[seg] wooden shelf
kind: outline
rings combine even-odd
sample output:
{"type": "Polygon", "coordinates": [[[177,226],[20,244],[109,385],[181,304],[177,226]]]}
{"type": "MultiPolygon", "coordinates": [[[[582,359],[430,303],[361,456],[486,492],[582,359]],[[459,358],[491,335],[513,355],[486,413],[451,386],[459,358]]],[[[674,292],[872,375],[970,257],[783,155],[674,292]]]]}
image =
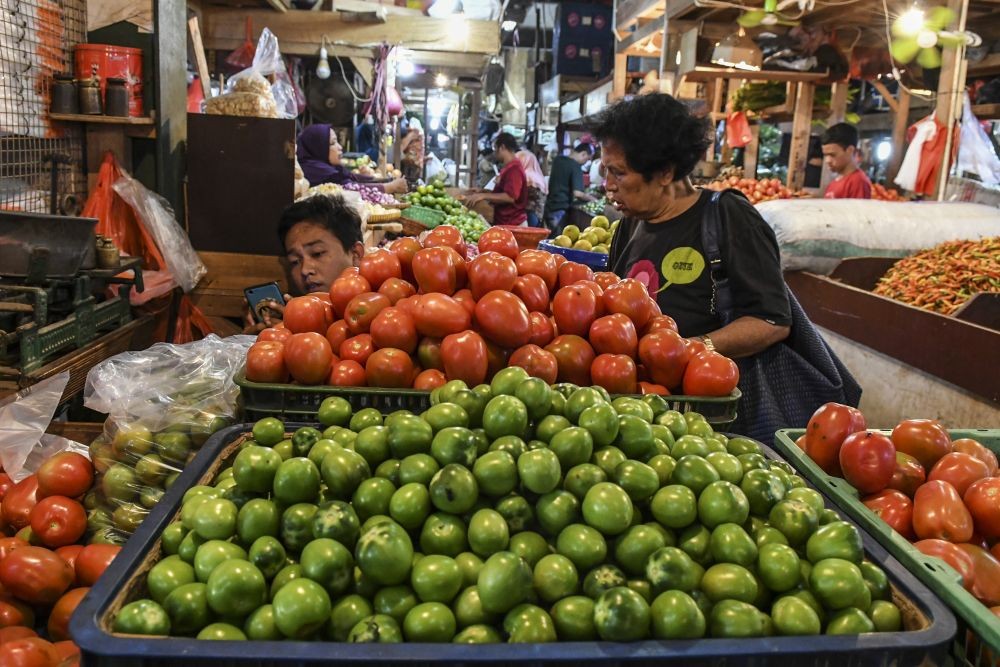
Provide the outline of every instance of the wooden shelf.
{"type": "Polygon", "coordinates": [[[991,53],[982,60],[976,63],[970,62],[967,68],[967,77],[981,77],[996,74],[1000,74],[1000,53],[991,53]]]}
{"type": "Polygon", "coordinates": [[[980,104],[972,106],[972,113],[980,120],[1000,120],[1000,103],[993,103],[991,104],[980,104]]]}
{"type": "Polygon", "coordinates": [[[49,113],[49,119],[62,122],[75,122],[105,124],[134,125],[144,126],[147,125],[154,125],[155,121],[153,117],[123,117],[99,115],[75,114],[63,114],[49,113]]]}
{"type": "Polygon", "coordinates": [[[814,73],[810,72],[799,72],[762,70],[756,71],[707,65],[699,65],[695,69],[684,74],[684,78],[690,81],[704,82],[720,78],[739,79],[759,81],[800,82],[816,82],[823,81],[829,78],[829,72],[814,73]]]}

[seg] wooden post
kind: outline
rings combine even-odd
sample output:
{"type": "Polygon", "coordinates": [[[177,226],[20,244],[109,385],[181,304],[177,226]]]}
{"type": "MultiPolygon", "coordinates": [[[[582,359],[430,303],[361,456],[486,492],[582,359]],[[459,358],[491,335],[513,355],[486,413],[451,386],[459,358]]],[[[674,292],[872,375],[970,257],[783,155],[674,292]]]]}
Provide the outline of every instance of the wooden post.
{"type": "Polygon", "coordinates": [[[744,156],[743,163],[744,177],[749,178],[756,178],[759,145],[760,123],[755,122],[750,125],[751,135],[751,139],[744,149],[744,156]]]}
{"type": "Polygon", "coordinates": [[[707,151],[706,158],[707,161],[712,161],[716,158],[715,143],[716,131],[719,115],[722,112],[724,99],[725,81],[721,77],[715,79],[710,85],[709,93],[711,102],[709,117],[711,125],[712,136],[712,140],[707,151]]]}
{"type": "Polygon", "coordinates": [[[815,88],[813,83],[799,82],[796,96],[788,167],[787,186],[791,189],[800,189],[803,185],[807,160],[812,116],[812,110],[815,88]]]}
{"type": "MultiPolygon", "coordinates": [[[[616,101],[625,97],[627,86],[627,65],[628,55],[621,53],[616,53],[614,60],[612,100],[616,101]]],[[[541,108],[539,105],[539,116],[541,116],[541,108]]]]}
{"type": "Polygon", "coordinates": [[[906,90],[900,89],[896,109],[894,115],[894,121],[892,133],[892,151],[889,165],[887,171],[887,179],[889,183],[893,182],[898,172],[905,153],[905,137],[908,126],[908,121],[910,105],[910,95],[906,90]]]}
{"type": "Polygon", "coordinates": [[[188,26],[196,61],[197,68],[200,84],[202,88],[204,99],[207,100],[211,98],[211,83],[209,70],[201,36],[198,17],[194,16],[188,20],[188,26]]]}
{"type": "Polygon", "coordinates": [[[154,93],[156,105],[156,191],[170,203],[181,225],[185,225],[183,188],[184,170],[184,155],[187,138],[186,63],[187,52],[186,35],[186,4],[178,0],[153,0],[154,28],[154,93]]]}
{"type": "MultiPolygon", "coordinates": [[[[935,113],[938,121],[943,125],[946,136],[945,148],[938,171],[936,189],[936,199],[941,202],[944,198],[954,143],[953,131],[960,116],[960,107],[964,90],[965,73],[966,69],[965,46],[963,44],[956,48],[946,48],[942,50],[942,62],[939,79],[937,100],[935,113]]],[[[957,25],[954,29],[958,31],[965,31],[969,0],[948,0],[947,6],[958,15],[957,25]]]]}

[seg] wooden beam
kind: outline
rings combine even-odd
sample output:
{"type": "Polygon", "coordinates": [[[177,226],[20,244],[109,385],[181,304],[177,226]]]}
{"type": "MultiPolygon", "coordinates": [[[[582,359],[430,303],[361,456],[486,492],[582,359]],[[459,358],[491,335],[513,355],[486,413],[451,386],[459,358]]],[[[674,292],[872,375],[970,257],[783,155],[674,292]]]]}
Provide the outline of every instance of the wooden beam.
{"type": "Polygon", "coordinates": [[[750,125],[751,139],[749,143],[745,146],[743,164],[744,176],[747,178],[756,178],[759,145],[760,123],[755,122],[750,125]]]}
{"type": "Polygon", "coordinates": [[[189,36],[190,35],[195,56],[199,79],[205,101],[211,98],[211,86],[210,75],[200,31],[198,17],[194,15],[188,22],[189,36]]]}
{"type": "Polygon", "coordinates": [[[665,22],[665,18],[649,19],[643,23],[632,32],[616,42],[616,53],[623,53],[634,46],[638,46],[647,39],[664,29],[665,22]]]}
{"type": "Polygon", "coordinates": [[[807,82],[800,82],[798,86],[795,105],[788,168],[787,186],[791,189],[799,189],[803,186],[808,153],[808,149],[812,117],[812,111],[815,89],[815,84],[807,82]]]}
{"type": "MultiPolygon", "coordinates": [[[[960,109],[962,98],[965,93],[965,72],[967,64],[965,56],[965,43],[957,47],[942,49],[942,61],[939,79],[935,114],[937,119],[944,128],[946,139],[945,147],[937,173],[936,196],[937,201],[943,201],[950,168],[954,142],[953,130],[961,113],[960,109]]],[[[958,16],[956,30],[960,32],[966,29],[969,0],[948,0],[947,7],[958,16]]]]}
{"type": "Polygon", "coordinates": [[[887,88],[881,81],[875,79],[870,82],[881,95],[893,112],[898,111],[898,104],[896,100],[887,88]]]}
{"type": "Polygon", "coordinates": [[[373,71],[374,67],[372,61],[368,59],[356,57],[351,57],[350,60],[353,65],[362,78],[369,87],[372,86],[373,76],[373,71]]]}
{"type": "Polygon", "coordinates": [[[623,99],[626,93],[628,80],[627,75],[627,64],[628,56],[617,52],[614,57],[613,84],[611,99],[613,101],[623,99]]]}
{"type": "MultiPolygon", "coordinates": [[[[182,227],[185,223],[184,190],[184,155],[187,138],[186,79],[187,46],[186,39],[178,36],[186,34],[186,6],[184,0],[156,0],[153,4],[154,26],[154,91],[157,115],[155,162],[156,170],[156,192],[169,202],[182,227]]],[[[264,12],[269,16],[276,16],[271,12],[264,12]]]]}
{"type": "Polygon", "coordinates": [[[281,13],[287,12],[290,8],[288,4],[283,0],[266,0],[268,4],[275,10],[281,13]]]}
{"type": "Polygon", "coordinates": [[[666,12],[667,0],[622,0],[616,3],[615,14],[615,28],[620,37],[634,23],[641,18],[653,18],[666,12]]]}
{"type": "MultiPolygon", "coordinates": [[[[293,10],[280,14],[264,10],[245,10],[230,8],[215,7],[206,9],[204,35],[207,48],[232,50],[244,42],[245,21],[248,16],[258,25],[266,25],[278,37],[283,54],[312,55],[317,53],[324,34],[334,47],[370,48],[385,43],[421,51],[492,55],[498,53],[501,47],[499,26],[496,21],[469,20],[461,19],[461,31],[453,19],[439,19],[423,16],[404,16],[388,13],[386,23],[362,23],[345,21],[338,13],[293,10]]],[[[365,57],[362,53],[356,52],[348,55],[365,57]]]]}
{"type": "Polygon", "coordinates": [[[891,184],[896,177],[905,153],[905,138],[908,124],[911,96],[907,91],[901,89],[895,114],[892,132],[892,151],[889,165],[887,171],[887,179],[891,184]]]}

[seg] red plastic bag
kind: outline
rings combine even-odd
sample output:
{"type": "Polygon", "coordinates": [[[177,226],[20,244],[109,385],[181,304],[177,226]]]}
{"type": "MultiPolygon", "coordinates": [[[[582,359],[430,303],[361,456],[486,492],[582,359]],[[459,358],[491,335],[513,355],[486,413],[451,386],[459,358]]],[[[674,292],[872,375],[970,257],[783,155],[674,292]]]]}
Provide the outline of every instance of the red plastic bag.
{"type": "Polygon", "coordinates": [[[246,19],[246,27],[245,42],[239,47],[228,55],[225,60],[227,64],[239,70],[247,69],[252,66],[256,50],[256,47],[253,40],[252,19],[248,16],[246,19]]]}
{"type": "Polygon", "coordinates": [[[745,113],[741,111],[737,111],[728,115],[726,119],[726,136],[727,144],[732,148],[741,148],[749,144],[752,138],[749,122],[745,113]]]}

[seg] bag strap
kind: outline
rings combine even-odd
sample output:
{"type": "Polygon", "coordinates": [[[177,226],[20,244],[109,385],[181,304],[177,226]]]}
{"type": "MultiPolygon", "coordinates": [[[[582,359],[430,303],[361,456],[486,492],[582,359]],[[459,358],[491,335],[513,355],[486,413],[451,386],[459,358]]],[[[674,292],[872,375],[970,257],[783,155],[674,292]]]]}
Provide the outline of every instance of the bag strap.
{"type": "Polygon", "coordinates": [[[711,303],[711,313],[718,316],[723,325],[730,323],[733,315],[733,306],[731,286],[722,260],[721,247],[723,241],[724,231],[722,224],[721,197],[724,191],[717,191],[712,193],[706,206],[702,221],[702,244],[708,265],[713,291],[711,303]]]}

